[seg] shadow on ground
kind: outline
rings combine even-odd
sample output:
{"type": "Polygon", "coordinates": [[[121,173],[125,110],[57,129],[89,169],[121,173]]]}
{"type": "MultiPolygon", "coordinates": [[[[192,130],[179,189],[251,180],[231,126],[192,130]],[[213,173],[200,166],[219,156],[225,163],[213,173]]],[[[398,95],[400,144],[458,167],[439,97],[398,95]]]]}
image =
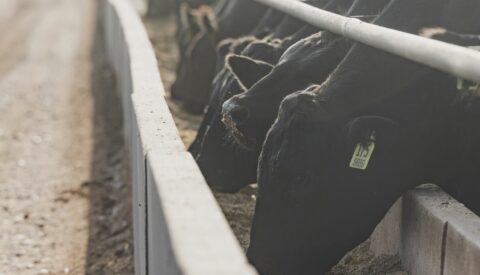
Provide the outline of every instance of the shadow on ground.
{"type": "MultiPolygon", "coordinates": [[[[86,274],[133,274],[133,254],[131,200],[131,188],[128,173],[128,165],[123,137],[123,128],[121,104],[115,89],[115,80],[106,62],[104,44],[101,23],[97,14],[95,38],[91,54],[92,69],[91,74],[91,90],[94,101],[94,144],[91,181],[85,183],[90,189],[89,237],[88,241],[86,274]]],[[[100,11],[101,6],[96,9],[100,11]]]]}

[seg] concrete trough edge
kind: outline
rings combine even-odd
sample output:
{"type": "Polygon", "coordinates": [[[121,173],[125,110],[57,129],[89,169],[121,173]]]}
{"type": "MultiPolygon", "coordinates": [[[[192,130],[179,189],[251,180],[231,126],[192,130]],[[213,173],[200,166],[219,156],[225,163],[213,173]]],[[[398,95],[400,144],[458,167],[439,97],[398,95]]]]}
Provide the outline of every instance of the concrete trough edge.
{"type": "Polygon", "coordinates": [[[480,218],[437,186],[426,184],[410,191],[394,204],[384,219],[377,227],[371,237],[371,250],[377,255],[399,255],[402,261],[402,265],[405,271],[412,275],[450,275],[463,274],[468,275],[480,274],[480,218]]]}
{"type": "Polygon", "coordinates": [[[142,22],[129,0],[102,0],[101,12],[105,37],[106,53],[117,79],[117,88],[121,97],[124,116],[125,138],[129,153],[132,175],[135,274],[190,274],[194,275],[221,274],[256,274],[255,270],[250,266],[242,250],[191,155],[186,151],[167,105],[154,51],[142,22]]]}
{"type": "MultiPolygon", "coordinates": [[[[164,98],[164,91],[158,70],[155,55],[141,20],[128,0],[103,0],[102,10],[107,56],[116,76],[124,112],[125,138],[129,146],[131,164],[134,202],[135,268],[137,274],[257,274],[248,263],[194,161],[184,148],[164,98]]],[[[461,204],[436,187],[424,186],[409,192],[393,206],[371,236],[371,250],[377,255],[399,255],[406,271],[413,275],[444,274],[480,274],[480,219],[461,204]]]]}

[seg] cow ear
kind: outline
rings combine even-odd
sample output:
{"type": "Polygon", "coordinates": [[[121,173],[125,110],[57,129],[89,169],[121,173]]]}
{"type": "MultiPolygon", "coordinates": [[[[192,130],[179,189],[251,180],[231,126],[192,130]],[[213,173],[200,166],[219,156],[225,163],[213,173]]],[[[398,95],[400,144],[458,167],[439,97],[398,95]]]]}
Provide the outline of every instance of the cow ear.
{"type": "Polygon", "coordinates": [[[216,32],[218,29],[218,23],[215,16],[213,11],[209,6],[205,5],[204,5],[200,8],[201,12],[201,24],[205,30],[212,32],[216,32]]]}
{"type": "Polygon", "coordinates": [[[182,3],[179,8],[179,15],[181,28],[180,29],[186,30],[188,31],[190,36],[194,35],[195,33],[199,31],[200,27],[198,21],[198,17],[197,12],[196,10],[191,8],[187,3],[182,3]]]}
{"type": "Polygon", "coordinates": [[[257,82],[272,71],[273,65],[268,63],[252,59],[244,56],[236,55],[229,55],[226,59],[227,66],[234,75],[242,87],[242,88],[249,89],[257,82]]]}
{"type": "Polygon", "coordinates": [[[364,145],[371,141],[375,141],[375,142],[388,147],[389,146],[393,145],[399,134],[399,128],[397,122],[391,119],[386,117],[376,116],[363,116],[352,119],[346,126],[346,130],[347,142],[352,145],[355,145],[360,143],[364,145]]]}

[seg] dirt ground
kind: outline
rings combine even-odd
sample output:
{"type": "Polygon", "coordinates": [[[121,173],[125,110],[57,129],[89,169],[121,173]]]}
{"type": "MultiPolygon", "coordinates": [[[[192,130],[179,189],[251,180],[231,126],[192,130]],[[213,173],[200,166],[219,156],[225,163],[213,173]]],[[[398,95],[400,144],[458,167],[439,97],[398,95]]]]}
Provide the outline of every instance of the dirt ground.
{"type": "Polygon", "coordinates": [[[114,81],[103,59],[100,36],[96,31],[95,0],[72,1],[68,0],[0,0],[0,113],[0,263],[0,274],[133,274],[130,189],[127,179],[121,127],[121,112],[114,88],[114,81]]]}
{"type": "MultiPolygon", "coordinates": [[[[175,73],[178,60],[178,51],[175,43],[175,21],[173,17],[165,18],[148,18],[144,20],[157,56],[162,77],[168,95],[171,86],[175,78],[175,73]]],[[[399,257],[375,257],[369,249],[369,242],[367,241],[355,249],[343,258],[341,262],[328,273],[325,275],[407,275],[400,269],[399,257]]],[[[256,190],[254,186],[250,186],[235,194],[226,194],[214,193],[235,235],[244,249],[248,248],[251,221],[254,213],[255,197],[256,190]]],[[[181,136],[187,148],[191,144],[194,139],[202,117],[197,115],[190,115],[183,110],[181,104],[171,99],[167,98],[168,102],[181,136]]]]}

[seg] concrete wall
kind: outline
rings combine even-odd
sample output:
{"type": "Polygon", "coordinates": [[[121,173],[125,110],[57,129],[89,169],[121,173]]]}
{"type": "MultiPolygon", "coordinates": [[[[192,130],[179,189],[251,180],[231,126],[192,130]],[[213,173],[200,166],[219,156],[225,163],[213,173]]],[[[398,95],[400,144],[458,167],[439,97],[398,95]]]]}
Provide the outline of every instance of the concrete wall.
{"type": "Polygon", "coordinates": [[[409,192],[395,204],[371,237],[372,242],[371,249],[378,255],[400,255],[404,269],[413,275],[433,275],[480,274],[480,218],[469,210],[463,205],[434,185],[424,185],[409,192]]]}
{"type": "Polygon", "coordinates": [[[139,14],[142,15],[142,16],[147,14],[148,10],[148,1],[150,0],[131,0],[133,4],[133,5],[139,14]]]}
{"type": "MultiPolygon", "coordinates": [[[[132,174],[135,251],[135,269],[137,275],[150,274],[229,274],[256,274],[255,270],[249,265],[192,157],[185,150],[167,106],[154,52],[142,23],[129,0],[102,0],[103,23],[106,40],[106,53],[116,75],[118,88],[122,98],[125,126],[125,138],[129,146],[132,174]]],[[[371,248],[376,254],[399,255],[406,270],[415,275],[480,274],[480,221],[478,217],[436,187],[426,186],[410,192],[395,204],[371,237],[371,248]]]]}

